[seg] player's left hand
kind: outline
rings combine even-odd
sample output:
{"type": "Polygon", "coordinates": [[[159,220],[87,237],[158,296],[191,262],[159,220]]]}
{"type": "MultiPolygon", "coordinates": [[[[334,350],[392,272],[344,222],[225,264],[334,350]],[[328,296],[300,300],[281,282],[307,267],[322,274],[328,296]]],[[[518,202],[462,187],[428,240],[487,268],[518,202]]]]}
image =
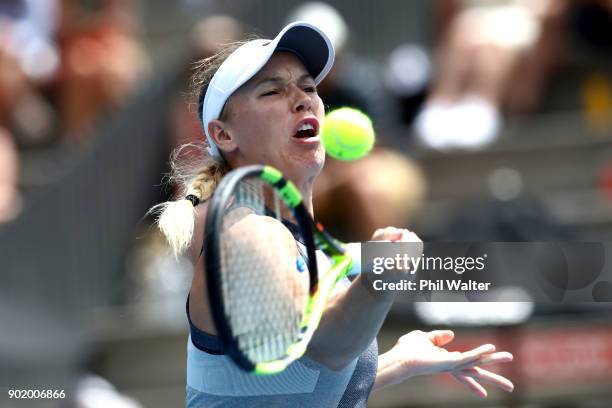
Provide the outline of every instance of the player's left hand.
{"type": "Polygon", "coordinates": [[[451,330],[438,330],[427,332],[417,330],[402,336],[391,350],[381,355],[379,361],[379,379],[377,375],[377,382],[379,386],[397,383],[414,376],[441,373],[449,373],[458,381],[479,396],[483,398],[487,396],[487,392],[480,382],[485,382],[509,392],[513,391],[514,387],[511,381],[500,375],[484,369],[481,366],[497,363],[511,362],[514,356],[508,352],[496,352],[495,346],[491,344],[486,344],[465,352],[451,352],[442,347],[452,341],[454,334],[451,330]]]}

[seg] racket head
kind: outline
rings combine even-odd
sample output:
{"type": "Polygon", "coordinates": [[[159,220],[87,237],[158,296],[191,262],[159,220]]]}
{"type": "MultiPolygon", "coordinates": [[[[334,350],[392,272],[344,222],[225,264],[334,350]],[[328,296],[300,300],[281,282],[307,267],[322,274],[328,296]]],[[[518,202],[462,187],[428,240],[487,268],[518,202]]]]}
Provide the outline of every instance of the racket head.
{"type": "Polygon", "coordinates": [[[228,354],[238,366],[248,372],[271,373],[281,371],[287,364],[302,355],[306,346],[303,337],[306,330],[304,319],[309,297],[316,290],[318,277],[312,221],[295,186],[283,178],[281,173],[270,167],[255,165],[236,169],[227,174],[220,183],[209,204],[205,227],[204,250],[208,296],[214,324],[228,354]]]}

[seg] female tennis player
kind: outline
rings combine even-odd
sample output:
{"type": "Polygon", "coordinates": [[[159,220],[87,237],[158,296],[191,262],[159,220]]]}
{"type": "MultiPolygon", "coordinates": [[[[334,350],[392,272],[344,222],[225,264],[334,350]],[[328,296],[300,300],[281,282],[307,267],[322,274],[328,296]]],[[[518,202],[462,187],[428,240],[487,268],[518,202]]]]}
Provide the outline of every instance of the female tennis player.
{"type": "MultiPolygon", "coordinates": [[[[334,51],[326,35],[315,26],[301,22],[289,24],[272,40],[257,39],[230,45],[216,55],[201,61],[193,78],[200,91],[199,113],[207,140],[208,158],[192,173],[181,172],[179,165],[173,165],[179,181],[183,181],[183,199],[161,204],[159,224],[176,254],[187,250],[196,268],[187,304],[190,333],[187,358],[187,407],[287,407],[364,407],[371,392],[418,375],[448,373],[482,398],[487,395],[483,381],[510,392],[514,388],[510,380],[480,367],[488,364],[512,361],[512,354],[496,351],[495,346],[487,344],[466,352],[449,352],[443,347],[453,339],[453,332],[446,330],[428,332],[414,331],[402,336],[391,350],[381,355],[377,352],[376,336],[392,303],[392,298],[376,299],[357,278],[352,283],[347,280],[328,302],[320,323],[304,355],[277,375],[254,376],[240,369],[226,354],[216,332],[207,295],[203,240],[208,201],[220,181],[229,170],[252,164],[267,164],[278,169],[298,187],[308,212],[313,216],[312,199],[313,184],[324,164],[325,154],[318,134],[324,117],[324,106],[315,88],[329,71],[333,63],[334,51]]],[[[421,242],[417,236],[408,230],[389,227],[374,232],[372,240],[421,242]]]]}

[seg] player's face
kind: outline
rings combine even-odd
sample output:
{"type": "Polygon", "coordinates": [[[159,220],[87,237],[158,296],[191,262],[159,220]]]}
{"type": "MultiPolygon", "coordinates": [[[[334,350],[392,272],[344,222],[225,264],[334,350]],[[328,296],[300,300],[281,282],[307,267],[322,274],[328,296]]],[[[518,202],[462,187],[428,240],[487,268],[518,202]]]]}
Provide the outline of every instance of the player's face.
{"type": "Polygon", "coordinates": [[[276,52],[259,72],[233,95],[229,101],[229,114],[226,122],[228,132],[236,139],[237,147],[234,155],[238,165],[253,164],[269,164],[279,169],[290,179],[297,183],[303,183],[316,177],[324,164],[325,154],[319,135],[319,131],[324,117],[323,103],[317,93],[314,81],[298,58],[293,54],[286,52],[276,52]]]}

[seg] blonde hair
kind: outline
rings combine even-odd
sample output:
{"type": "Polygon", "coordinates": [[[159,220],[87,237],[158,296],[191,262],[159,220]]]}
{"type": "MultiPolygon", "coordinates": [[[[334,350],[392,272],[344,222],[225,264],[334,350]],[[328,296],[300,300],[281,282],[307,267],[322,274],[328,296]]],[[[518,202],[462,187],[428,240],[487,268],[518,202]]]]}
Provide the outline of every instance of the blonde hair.
{"type": "MultiPolygon", "coordinates": [[[[229,166],[223,158],[210,157],[206,150],[206,145],[204,141],[200,144],[190,143],[179,147],[171,154],[170,165],[171,170],[167,178],[168,183],[178,186],[178,200],[170,201],[156,205],[149,210],[148,214],[160,214],[156,221],[159,228],[166,238],[174,255],[177,256],[185,251],[191,244],[193,237],[195,213],[195,206],[209,199],[213,194],[222,177],[229,171],[229,166]]],[[[192,98],[198,101],[198,117],[200,117],[203,101],[210,82],[214,74],[229,55],[248,40],[228,44],[217,53],[194,64],[194,73],[190,82],[191,93],[192,98]]],[[[226,104],[221,113],[220,119],[224,120],[230,114],[226,104]]]]}
{"type": "Polygon", "coordinates": [[[207,154],[205,145],[185,144],[176,149],[173,153],[170,164],[171,172],[168,177],[170,183],[178,185],[178,200],[170,201],[154,206],[148,213],[160,214],[156,221],[159,228],[166,238],[173,254],[177,256],[185,251],[191,244],[194,230],[195,206],[209,199],[213,194],[219,182],[229,169],[225,161],[219,158],[199,158],[197,166],[192,162],[184,163],[180,157],[184,151],[194,149],[200,151],[203,155],[207,154]]]}

